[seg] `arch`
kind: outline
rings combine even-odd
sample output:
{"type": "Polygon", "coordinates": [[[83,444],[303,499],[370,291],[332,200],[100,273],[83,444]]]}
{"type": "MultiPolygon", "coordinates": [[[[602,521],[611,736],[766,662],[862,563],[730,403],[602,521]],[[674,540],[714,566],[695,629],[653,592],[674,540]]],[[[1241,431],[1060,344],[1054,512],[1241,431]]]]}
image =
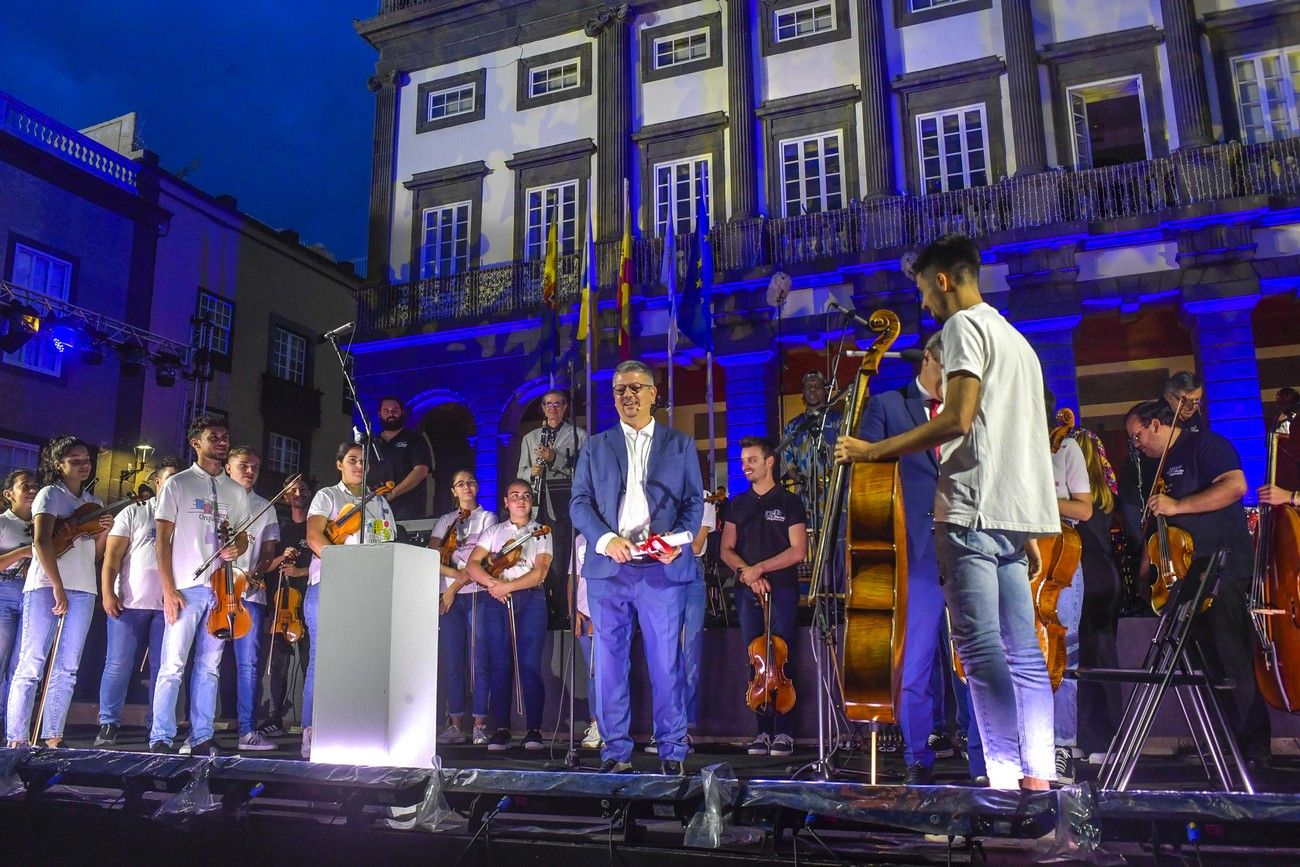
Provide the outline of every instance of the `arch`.
{"type": "Polygon", "coordinates": [[[503,483],[515,477],[518,464],[519,450],[522,439],[522,433],[519,429],[529,406],[551,387],[548,377],[538,377],[526,381],[508,396],[501,410],[498,432],[499,440],[502,444],[499,450],[499,478],[503,483]]]}
{"type": "Polygon", "coordinates": [[[444,388],[433,388],[420,393],[406,400],[408,424],[423,431],[429,442],[435,460],[429,486],[429,514],[439,515],[454,507],[454,501],[450,492],[451,477],[458,469],[475,466],[475,437],[478,427],[471,404],[460,394],[444,388]]]}

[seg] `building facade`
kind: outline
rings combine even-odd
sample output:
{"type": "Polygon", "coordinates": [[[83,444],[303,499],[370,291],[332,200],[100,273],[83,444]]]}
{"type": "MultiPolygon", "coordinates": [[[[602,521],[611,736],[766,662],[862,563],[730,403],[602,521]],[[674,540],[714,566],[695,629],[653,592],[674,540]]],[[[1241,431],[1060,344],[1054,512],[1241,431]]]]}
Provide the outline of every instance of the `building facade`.
{"type": "MultiPolygon", "coordinates": [[[[1265,401],[1297,378],[1300,168],[1300,4],[1292,0],[1102,0],[1086,4],[1047,0],[656,0],[628,5],[575,4],[569,9],[512,0],[442,3],[386,0],[357,30],[378,51],[368,286],[360,295],[359,380],[365,394],[398,393],[444,437],[468,441],[486,498],[513,469],[517,436],[536,422],[536,399],[549,384],[538,349],[544,240],[554,222],[560,246],[561,340],[572,340],[586,220],[595,223],[603,337],[595,368],[559,378],[596,381],[596,427],[612,421],[607,383],[615,361],[612,287],[625,220],[634,238],[633,355],[664,364],[669,303],[658,270],[668,220],[683,246],[694,229],[699,190],[708,196],[716,279],[713,314],[718,441],[734,470],[719,462],[717,479],[737,481],[737,441],[746,434],[771,434],[795,411],[802,373],[821,367],[844,336],[862,345],[872,335],[823,312],[829,298],[864,312],[889,306],[905,323],[899,346],[914,345],[934,328],[898,265],[901,255],[947,231],[971,233],[986,251],[985,296],[1009,314],[1039,352],[1050,388],[1123,455],[1122,414],[1135,401],[1156,395],[1170,371],[1194,368],[1206,378],[1211,425],[1235,441],[1253,487],[1262,475],[1265,401]],[[777,272],[791,276],[793,289],[779,310],[767,296],[777,272]]],[[[676,424],[708,449],[702,353],[687,346],[675,354],[676,424]]],[[[876,388],[902,383],[911,370],[885,364],[876,388]]]]}

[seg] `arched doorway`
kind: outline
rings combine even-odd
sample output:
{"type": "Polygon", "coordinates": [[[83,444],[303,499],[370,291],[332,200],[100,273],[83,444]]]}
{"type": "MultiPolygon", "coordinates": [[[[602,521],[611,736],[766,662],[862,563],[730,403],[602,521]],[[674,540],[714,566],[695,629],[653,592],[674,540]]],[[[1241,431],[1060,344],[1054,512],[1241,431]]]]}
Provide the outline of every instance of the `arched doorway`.
{"type": "Polygon", "coordinates": [[[446,392],[420,394],[410,402],[409,415],[428,440],[435,461],[429,487],[430,499],[427,515],[438,516],[451,510],[455,504],[450,490],[452,477],[459,469],[474,468],[474,451],[470,441],[476,431],[475,421],[469,408],[459,396],[446,392]]]}

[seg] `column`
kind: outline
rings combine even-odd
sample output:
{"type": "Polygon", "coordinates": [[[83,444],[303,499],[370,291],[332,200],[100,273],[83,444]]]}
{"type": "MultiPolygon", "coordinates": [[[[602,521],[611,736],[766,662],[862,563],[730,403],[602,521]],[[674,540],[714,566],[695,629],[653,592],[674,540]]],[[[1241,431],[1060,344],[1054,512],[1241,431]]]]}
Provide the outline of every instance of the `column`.
{"type": "Polygon", "coordinates": [[[1179,149],[1203,147],[1214,143],[1210,116],[1208,88],[1201,51],[1200,29],[1193,0],[1161,0],[1161,11],[1177,129],[1179,149]]]}
{"type": "MultiPolygon", "coordinates": [[[[757,172],[755,141],[753,28],[758,12],[755,7],[755,0],[729,0],[725,30],[727,42],[729,130],[729,148],[731,204],[730,218],[734,220],[749,219],[758,215],[757,172]]],[[[714,219],[722,220],[727,215],[719,213],[714,219]]]]}
{"type": "Polygon", "coordinates": [[[893,94],[889,82],[882,3],[877,0],[857,0],[857,14],[860,30],[859,53],[863,122],[861,139],[865,153],[865,171],[862,178],[861,192],[864,197],[896,195],[893,117],[893,94]]]}
{"type": "Polygon", "coordinates": [[[1075,314],[1039,319],[1017,321],[1013,324],[1025,337],[1034,349],[1039,359],[1045,384],[1054,393],[1057,408],[1070,408],[1075,414],[1078,421],[1085,426],[1087,420],[1079,418],[1079,406],[1074,344],[1075,332],[1081,321],[1082,315],[1075,314]]]}
{"type": "Polygon", "coordinates": [[[630,155],[632,124],[632,87],[633,73],[630,62],[628,11],[626,6],[617,9],[603,8],[587,25],[587,33],[597,37],[597,78],[598,82],[597,139],[596,240],[601,241],[617,240],[622,236],[624,211],[623,194],[623,180],[630,177],[631,165],[630,155]]]}
{"type": "Polygon", "coordinates": [[[510,433],[500,433],[500,408],[493,409],[474,407],[475,433],[471,440],[474,451],[474,468],[479,484],[480,503],[490,510],[499,509],[499,457],[509,445],[510,433]]]}
{"type": "Polygon", "coordinates": [[[1263,482],[1266,462],[1265,425],[1251,317],[1259,298],[1258,293],[1232,297],[1183,302],[1183,311],[1192,329],[1198,371],[1204,379],[1206,403],[1205,410],[1210,429],[1228,439],[1239,452],[1247,480],[1246,503],[1255,503],[1255,490],[1263,482]]]}
{"type": "Polygon", "coordinates": [[[614,425],[618,419],[612,391],[613,368],[595,370],[592,374],[593,386],[592,408],[593,430],[588,431],[589,435],[594,434],[614,425]]]}
{"type": "Polygon", "coordinates": [[[1032,12],[1030,0],[1002,0],[1002,17],[1016,164],[1016,176],[1042,172],[1047,169],[1043,112],[1032,12]]]}
{"type": "Polygon", "coordinates": [[[400,74],[392,70],[368,78],[368,88],[377,95],[372,150],[372,169],[367,270],[366,280],[373,282],[388,282],[389,276],[392,224],[393,168],[395,157],[395,127],[397,82],[400,74]]]}
{"type": "Polygon", "coordinates": [[[727,478],[725,483],[730,494],[738,493],[747,486],[740,468],[740,440],[747,436],[775,437],[780,432],[775,430],[779,395],[779,379],[775,353],[772,349],[737,354],[715,356],[716,361],[725,369],[726,424],[718,431],[726,438],[727,478]]]}

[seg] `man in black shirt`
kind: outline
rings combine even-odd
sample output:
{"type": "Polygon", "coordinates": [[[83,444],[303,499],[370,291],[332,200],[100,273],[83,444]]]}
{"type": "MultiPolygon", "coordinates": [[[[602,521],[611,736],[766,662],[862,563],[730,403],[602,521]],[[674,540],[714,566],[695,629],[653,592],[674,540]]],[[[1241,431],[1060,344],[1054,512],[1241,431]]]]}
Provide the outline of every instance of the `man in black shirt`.
{"type": "MultiPolygon", "coordinates": [[[[1200,556],[1224,547],[1228,552],[1214,602],[1202,618],[1196,637],[1212,677],[1232,679],[1231,701],[1225,709],[1246,759],[1267,763],[1270,749],[1270,722],[1256,683],[1246,600],[1253,571],[1253,551],[1242,502],[1247,486],[1236,449],[1225,438],[1207,429],[1196,432],[1174,424],[1174,410],[1162,399],[1136,404],[1125,417],[1130,446],[1155,459],[1167,450],[1163,473],[1168,493],[1151,496],[1148,503],[1152,516],[1165,516],[1169,525],[1183,529],[1191,535],[1194,551],[1200,556]]],[[[1154,532],[1155,519],[1148,520],[1148,532],[1154,532]]],[[[1143,567],[1148,563],[1144,548],[1143,567]]]]}
{"type": "Polygon", "coordinates": [[[427,517],[427,480],[433,468],[433,459],[428,441],[421,431],[405,428],[406,413],[402,402],[398,397],[388,396],[379,401],[379,417],[381,430],[375,444],[379,459],[371,464],[369,476],[372,487],[391,481],[397,486],[385,497],[398,521],[418,520],[427,517]]]}
{"type": "MultiPolygon", "coordinates": [[[[776,460],[773,445],[759,436],[741,439],[741,466],[751,488],[729,500],[721,545],[721,560],[737,573],[736,603],[745,646],[765,633],[764,605],[770,605],[771,635],[782,638],[792,655],[794,651],[798,589],[796,564],[803,560],[807,544],[806,513],[800,497],[775,484],[776,460]]],[[[750,755],[790,756],[793,751],[790,716],[776,713],[770,708],[756,714],[759,733],[747,749],[750,755]]],[[[787,661],[787,674],[793,669],[787,661]]]]}

